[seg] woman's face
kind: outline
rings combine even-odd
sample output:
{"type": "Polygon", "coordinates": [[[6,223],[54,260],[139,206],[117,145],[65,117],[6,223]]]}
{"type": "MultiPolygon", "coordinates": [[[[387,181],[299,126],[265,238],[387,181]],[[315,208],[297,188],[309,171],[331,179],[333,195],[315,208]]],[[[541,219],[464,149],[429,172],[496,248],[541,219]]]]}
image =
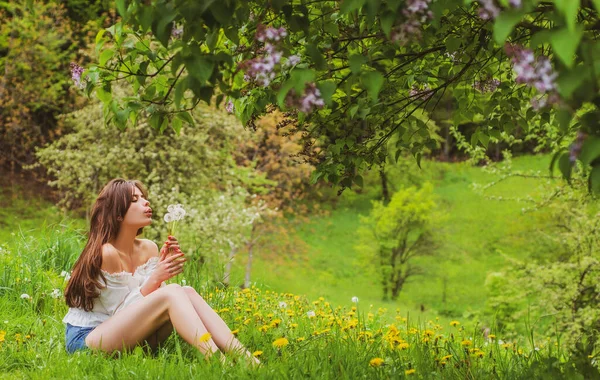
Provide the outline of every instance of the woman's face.
{"type": "Polygon", "coordinates": [[[123,219],[123,225],[131,226],[137,228],[141,228],[150,225],[152,221],[152,210],[149,205],[149,201],[143,198],[143,195],[140,189],[134,186],[134,192],[132,198],[131,204],[125,215],[123,219]]]}

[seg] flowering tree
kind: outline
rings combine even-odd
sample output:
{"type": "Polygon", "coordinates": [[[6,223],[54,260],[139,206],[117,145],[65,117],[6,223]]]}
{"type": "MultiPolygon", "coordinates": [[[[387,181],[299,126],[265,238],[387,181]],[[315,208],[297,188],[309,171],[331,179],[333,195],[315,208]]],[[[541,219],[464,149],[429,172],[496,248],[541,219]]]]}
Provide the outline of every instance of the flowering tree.
{"type": "Polygon", "coordinates": [[[318,164],[314,180],[321,178],[345,187],[361,183],[360,170],[386,161],[386,142],[394,135],[402,136],[396,145],[397,152],[410,152],[419,160],[424,148],[433,141],[415,141],[405,128],[419,108],[434,107],[445,93],[450,92],[459,106],[452,116],[453,124],[476,121],[477,127],[470,142],[485,145],[500,132],[514,130],[514,124],[560,124],[559,145],[566,147],[578,131],[589,136],[584,142],[557,154],[556,161],[564,176],[569,178],[575,160],[584,155],[583,164],[593,166],[590,176],[593,189],[600,189],[600,166],[595,165],[600,153],[600,131],[595,127],[599,119],[597,71],[598,0],[392,0],[388,1],[358,0],[330,1],[283,0],[271,1],[227,1],[200,3],[192,1],[140,0],[119,0],[115,3],[123,20],[97,34],[98,62],[82,74],[88,94],[93,92],[105,102],[107,119],[123,128],[140,111],[150,114],[151,126],[157,129],[180,128],[182,122],[192,122],[187,112],[201,101],[225,104],[246,124],[251,124],[271,103],[297,113],[298,128],[307,140],[321,140],[325,148],[314,153],[318,164]],[[137,94],[119,102],[110,92],[113,81],[127,81],[137,94]],[[494,92],[487,102],[479,102],[482,88],[494,92]]]}

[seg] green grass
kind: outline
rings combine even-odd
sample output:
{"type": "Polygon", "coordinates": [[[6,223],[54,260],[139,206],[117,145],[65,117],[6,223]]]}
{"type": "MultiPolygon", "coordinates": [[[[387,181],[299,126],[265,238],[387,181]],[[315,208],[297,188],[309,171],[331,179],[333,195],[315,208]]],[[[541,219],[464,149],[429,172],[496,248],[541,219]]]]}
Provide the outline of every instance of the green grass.
{"type": "MultiPolygon", "coordinates": [[[[186,279],[201,292],[232,328],[240,330],[240,339],[252,350],[264,351],[262,358],[265,365],[258,369],[249,369],[242,360],[226,367],[217,362],[207,363],[174,334],[163,349],[153,356],[138,349],[115,360],[102,355],[67,355],[64,350],[64,329],[61,320],[66,311],[64,300],[51,298],[52,290],[64,288],[63,270],[69,270],[82,247],[84,220],[67,219],[48,202],[35,195],[11,192],[9,201],[4,196],[0,223],[3,242],[0,253],[0,338],[0,370],[5,378],[190,378],[195,377],[218,378],[404,378],[408,369],[415,368],[415,378],[542,378],[571,377],[577,373],[573,362],[550,342],[539,351],[532,349],[539,344],[521,336],[507,346],[483,340],[480,327],[493,324],[482,313],[486,302],[485,281],[487,274],[505,269],[510,258],[525,259],[532,255],[544,255],[532,239],[534,231],[548,222],[544,211],[522,213],[522,202],[490,200],[470,189],[472,182],[491,182],[495,177],[469,165],[424,162],[422,176],[434,182],[440,206],[447,216],[438,234],[441,244],[436,257],[421,258],[420,263],[428,272],[407,284],[397,302],[381,302],[377,278],[367,274],[354,249],[360,214],[367,214],[377,191],[375,187],[358,194],[347,192],[329,215],[313,218],[298,229],[298,235],[309,248],[305,256],[289,256],[282,252],[280,259],[273,260],[273,252],[257,252],[252,277],[259,286],[247,293],[232,288],[219,296],[205,282],[207,276],[196,273],[191,265],[186,268],[186,279]],[[390,347],[390,321],[399,327],[399,339],[409,344],[408,350],[400,350],[397,341],[390,347]],[[272,342],[283,335],[291,341],[283,351],[273,347],[272,342]],[[378,356],[386,363],[380,367],[371,367],[368,362],[378,356]],[[360,298],[358,314],[352,312],[352,296],[360,298]],[[461,328],[449,327],[449,320],[461,320],[461,328]],[[24,292],[33,296],[31,302],[20,298],[24,292]],[[317,312],[316,319],[306,316],[309,309],[317,312]],[[285,311],[278,306],[281,301],[289,303],[285,311]],[[452,355],[443,366],[441,357],[452,355]],[[471,346],[462,346],[464,340],[470,341],[471,346]],[[435,334],[428,339],[427,328],[435,334]]],[[[542,194],[537,180],[514,178],[495,187],[487,194],[506,197],[542,194]]],[[[514,168],[546,171],[549,157],[539,156],[515,159],[514,168]]],[[[245,264],[242,256],[236,266],[233,283],[241,281],[245,264]]],[[[377,178],[369,177],[365,182],[377,184],[377,178]]]]}

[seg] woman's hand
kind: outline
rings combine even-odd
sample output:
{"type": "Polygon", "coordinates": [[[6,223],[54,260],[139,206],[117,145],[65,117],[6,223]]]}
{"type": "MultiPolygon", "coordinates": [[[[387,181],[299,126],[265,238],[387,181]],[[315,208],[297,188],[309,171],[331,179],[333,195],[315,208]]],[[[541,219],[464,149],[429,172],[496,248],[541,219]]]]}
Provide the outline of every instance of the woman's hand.
{"type": "Polygon", "coordinates": [[[164,244],[160,251],[161,258],[161,262],[164,255],[164,257],[166,257],[170,254],[176,253],[180,253],[182,252],[180,249],[179,244],[176,238],[172,236],[169,236],[167,241],[164,244]]]}
{"type": "Polygon", "coordinates": [[[159,262],[152,275],[159,284],[183,272],[183,266],[185,261],[187,260],[180,248],[177,239],[169,235],[169,239],[165,243],[161,249],[159,262]]]}

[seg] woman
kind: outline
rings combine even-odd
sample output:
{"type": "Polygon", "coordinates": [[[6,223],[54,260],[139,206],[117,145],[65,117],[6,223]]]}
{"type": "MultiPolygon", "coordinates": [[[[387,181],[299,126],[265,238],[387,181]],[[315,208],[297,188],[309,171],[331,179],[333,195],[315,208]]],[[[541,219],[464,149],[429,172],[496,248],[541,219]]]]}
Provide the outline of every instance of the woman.
{"type": "Polygon", "coordinates": [[[65,292],[66,303],[71,308],[63,320],[67,325],[66,334],[67,352],[88,348],[111,352],[131,349],[138,345],[148,344],[153,349],[168,338],[174,328],[182,338],[208,357],[219,351],[243,351],[248,357],[253,357],[234,336],[226,324],[193,288],[171,284],[165,286],[164,282],[182,272],[185,259],[176,239],[171,235],[159,253],[157,245],[149,240],[137,238],[144,227],[150,225],[152,213],[145,189],[140,182],[114,179],[102,189],[92,208],[88,241],[73,269],[72,275],[65,292]]]}

